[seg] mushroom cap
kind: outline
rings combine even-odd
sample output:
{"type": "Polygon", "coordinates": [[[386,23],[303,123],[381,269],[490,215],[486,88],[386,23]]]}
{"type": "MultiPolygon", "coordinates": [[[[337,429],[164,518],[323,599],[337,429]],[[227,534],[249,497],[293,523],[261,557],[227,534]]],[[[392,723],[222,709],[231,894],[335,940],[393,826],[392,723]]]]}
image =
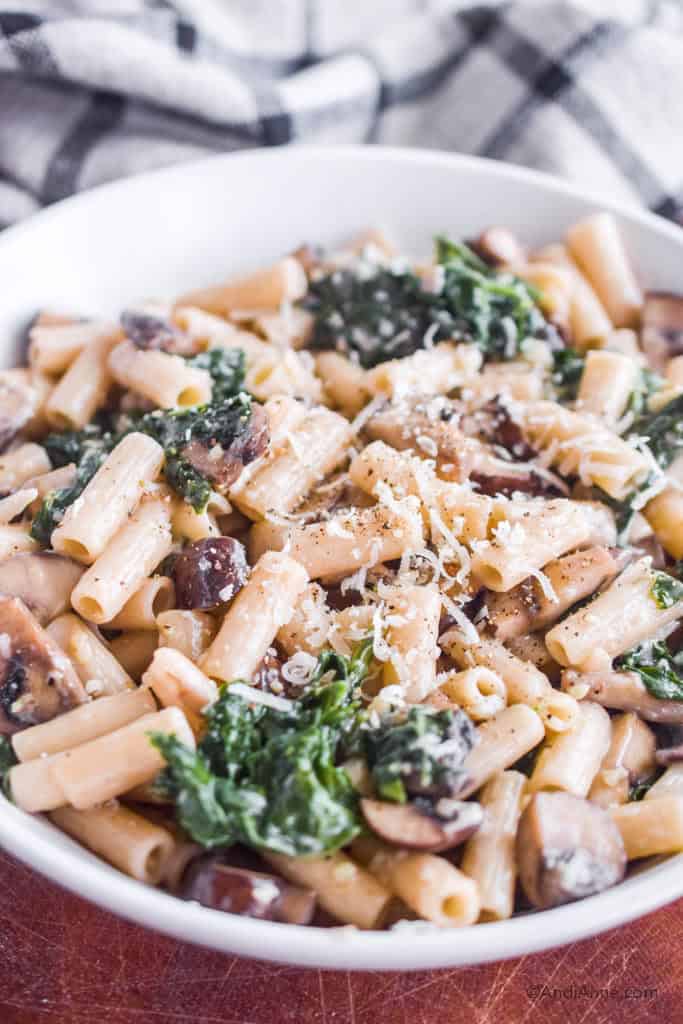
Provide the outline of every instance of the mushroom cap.
{"type": "Polygon", "coordinates": [[[539,792],[533,796],[521,817],[516,840],[516,856],[522,888],[532,904],[541,909],[557,906],[595,894],[621,881],[626,871],[626,855],[620,833],[608,812],[589,801],[564,792],[539,792]]]}
{"type": "Polygon", "coordinates": [[[426,812],[412,804],[401,804],[364,798],[360,802],[365,821],[375,833],[386,842],[410,849],[428,852],[438,852],[450,849],[462,843],[478,829],[483,820],[483,811],[479,803],[446,799],[439,800],[438,805],[447,805],[443,810],[448,812],[448,817],[443,818],[426,812]]]}

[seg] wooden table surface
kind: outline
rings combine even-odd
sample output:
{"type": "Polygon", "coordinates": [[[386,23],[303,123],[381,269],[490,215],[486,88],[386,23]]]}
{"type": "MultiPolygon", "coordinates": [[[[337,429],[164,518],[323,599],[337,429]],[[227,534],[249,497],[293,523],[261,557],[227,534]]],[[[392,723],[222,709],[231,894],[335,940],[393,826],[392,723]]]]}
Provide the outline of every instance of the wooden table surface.
{"type": "Polygon", "coordinates": [[[521,1022],[552,1024],[621,1024],[625,1022],[668,1024],[683,1021],[683,900],[624,928],[556,951],[484,967],[405,974],[382,972],[359,974],[296,969],[246,960],[185,945],[119,919],[58,888],[5,855],[0,855],[0,1024],[252,1024],[455,1024],[517,1024],[521,1022]]]}

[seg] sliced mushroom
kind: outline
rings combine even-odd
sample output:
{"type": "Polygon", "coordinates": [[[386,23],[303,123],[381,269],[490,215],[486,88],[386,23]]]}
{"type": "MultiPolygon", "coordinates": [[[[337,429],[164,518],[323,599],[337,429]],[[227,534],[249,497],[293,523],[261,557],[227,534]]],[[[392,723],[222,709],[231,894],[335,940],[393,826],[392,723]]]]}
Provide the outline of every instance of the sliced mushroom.
{"type": "Polygon", "coordinates": [[[84,688],[72,664],[19,598],[0,597],[0,733],[12,733],[23,727],[46,721],[88,699],[84,688]]]}
{"type": "Polygon", "coordinates": [[[17,434],[28,422],[35,413],[38,397],[36,391],[29,383],[8,375],[0,375],[0,452],[4,450],[17,434]]]}
{"type": "Polygon", "coordinates": [[[244,546],[239,541],[229,537],[213,537],[190,543],[175,557],[172,570],[176,591],[177,608],[207,611],[232,600],[247,581],[249,570],[244,546]]]}
{"type": "Polygon", "coordinates": [[[313,490],[295,510],[293,516],[299,524],[304,525],[320,521],[339,511],[352,507],[370,507],[374,502],[373,498],[352,483],[347,472],[342,472],[335,475],[313,490]]]}
{"type": "Polygon", "coordinates": [[[254,404],[246,427],[225,450],[218,443],[206,444],[198,440],[193,440],[182,450],[182,454],[196,470],[213,482],[216,487],[224,490],[237,479],[244,467],[266,452],[268,446],[269,432],[268,420],[262,406],[254,404]]]}
{"type": "Polygon", "coordinates": [[[438,801],[437,806],[446,816],[428,813],[413,804],[400,804],[364,798],[360,802],[365,820],[372,830],[385,841],[394,845],[426,852],[439,852],[453,848],[469,838],[479,827],[483,820],[483,812],[479,803],[444,799],[438,801]]]}
{"type": "Polygon", "coordinates": [[[562,674],[562,689],[579,699],[588,699],[612,710],[633,711],[646,721],[664,724],[683,724],[683,701],[656,698],[649,693],[636,673],[611,671],[582,673],[572,670],[565,670],[562,674]]]}
{"type": "Polygon", "coordinates": [[[527,897],[534,906],[543,909],[557,906],[598,893],[622,880],[626,870],[626,855],[620,834],[608,812],[589,801],[564,792],[541,792],[534,795],[521,817],[516,840],[516,856],[521,884],[527,897]]]}
{"type": "Polygon", "coordinates": [[[316,897],[312,890],[294,885],[274,875],[229,865],[222,861],[219,855],[205,855],[193,862],[185,873],[179,894],[184,899],[197,901],[205,907],[249,917],[295,924],[309,924],[315,911],[316,897]]]}
{"type": "Polygon", "coordinates": [[[84,571],[84,567],[71,559],[53,552],[39,552],[17,555],[0,562],[0,594],[20,598],[41,625],[45,625],[70,608],[70,594],[84,571]]]}
{"type": "Polygon", "coordinates": [[[650,365],[656,372],[663,372],[669,359],[683,353],[683,295],[664,292],[647,292],[645,298],[642,313],[641,344],[650,365]]]}
{"type": "Polygon", "coordinates": [[[435,459],[438,473],[443,478],[455,481],[467,480],[475,460],[481,453],[482,446],[475,438],[467,437],[460,426],[461,406],[449,399],[439,396],[417,396],[389,404],[378,410],[365,424],[364,433],[372,440],[380,440],[399,450],[412,449],[423,456],[435,459]]]}
{"type": "Polygon", "coordinates": [[[613,805],[627,802],[631,787],[642,783],[654,775],[656,768],[655,754],[656,744],[654,733],[634,712],[629,712],[612,717],[610,747],[601,764],[600,769],[591,786],[589,797],[591,801],[605,808],[613,805]]]}
{"type": "Polygon", "coordinates": [[[120,318],[121,326],[127,338],[131,340],[137,348],[145,350],[155,349],[175,354],[187,355],[195,352],[196,346],[194,342],[170,321],[160,316],[141,311],[127,310],[122,313],[120,318]]]}
{"type": "Polygon", "coordinates": [[[517,460],[526,461],[538,454],[526,441],[522,426],[515,418],[508,403],[501,396],[497,396],[463,418],[462,425],[466,433],[494,445],[501,446],[517,460]]]}
{"type": "Polygon", "coordinates": [[[487,263],[493,266],[500,266],[508,264],[514,265],[526,262],[526,254],[522,245],[516,237],[508,228],[493,226],[486,229],[475,239],[469,242],[470,247],[487,263]]]}

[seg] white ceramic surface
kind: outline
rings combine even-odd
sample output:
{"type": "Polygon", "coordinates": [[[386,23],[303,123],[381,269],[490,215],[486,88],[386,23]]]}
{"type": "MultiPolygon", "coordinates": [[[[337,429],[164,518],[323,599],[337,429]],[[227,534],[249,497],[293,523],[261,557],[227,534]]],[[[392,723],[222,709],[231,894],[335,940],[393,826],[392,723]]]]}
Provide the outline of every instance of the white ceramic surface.
{"type": "MultiPolygon", "coordinates": [[[[653,216],[620,208],[544,176],[513,167],[470,158],[405,150],[342,147],[338,148],[292,148],[222,156],[112,184],[60,204],[0,235],[0,365],[13,364],[23,326],[38,307],[108,315],[136,299],[169,296],[267,262],[305,241],[333,242],[369,224],[384,227],[413,256],[427,253],[434,233],[468,236],[493,223],[507,224],[531,244],[555,240],[576,219],[599,207],[615,210],[644,282],[654,288],[683,289],[683,231],[653,216]]],[[[115,871],[40,819],[29,817],[0,797],[0,845],[61,885],[119,914],[183,939],[233,953],[309,966],[351,969],[413,969],[472,964],[530,953],[582,938],[639,916],[683,894],[683,856],[677,856],[596,897],[540,914],[458,931],[419,930],[364,933],[348,929],[325,930],[266,923],[208,910],[145,887],[115,871]]]]}

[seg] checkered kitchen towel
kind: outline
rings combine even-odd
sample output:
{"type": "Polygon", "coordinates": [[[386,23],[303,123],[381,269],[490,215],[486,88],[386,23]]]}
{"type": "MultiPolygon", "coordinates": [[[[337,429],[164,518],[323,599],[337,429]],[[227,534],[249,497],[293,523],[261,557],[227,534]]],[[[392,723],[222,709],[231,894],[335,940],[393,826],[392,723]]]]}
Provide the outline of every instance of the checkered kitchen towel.
{"type": "Polygon", "coordinates": [[[69,194],[130,173],[215,152],[292,142],[367,142],[411,145],[480,154],[556,172],[617,197],[635,200],[674,218],[683,215],[683,7],[680,0],[532,0],[474,5],[456,0],[99,0],[0,1],[0,226],[69,194]]]}

